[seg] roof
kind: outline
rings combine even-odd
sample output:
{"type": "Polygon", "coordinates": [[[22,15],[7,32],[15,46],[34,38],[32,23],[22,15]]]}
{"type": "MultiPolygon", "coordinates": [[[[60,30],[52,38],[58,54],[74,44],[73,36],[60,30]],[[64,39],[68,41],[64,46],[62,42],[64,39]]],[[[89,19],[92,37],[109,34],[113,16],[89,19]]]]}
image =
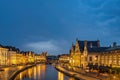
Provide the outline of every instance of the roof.
{"type": "Polygon", "coordinates": [[[5,46],[3,47],[9,49],[9,51],[20,51],[19,48],[18,48],[11,46],[5,46]]]}
{"type": "MultiPolygon", "coordinates": [[[[96,41],[87,41],[87,47],[90,47],[91,43],[93,47],[98,47],[98,40],[96,41]]],[[[85,41],[81,41],[79,40],[78,42],[80,47],[84,47],[85,41]]]]}
{"type": "MultiPolygon", "coordinates": [[[[98,40],[96,41],[85,41],[87,40],[83,41],[79,40],[78,42],[80,49],[81,52],[84,50],[85,42],[87,42],[87,48],[91,51],[93,51],[93,48],[98,48],[98,40]],[[90,48],[90,47],[92,43],[92,48],[90,48]]],[[[95,50],[94,49],[94,51],[95,51],[95,50]]]]}
{"type": "Polygon", "coordinates": [[[96,47],[92,48],[88,47],[87,50],[88,48],[88,52],[102,52],[106,51],[106,49],[110,48],[108,47],[96,47]]]}
{"type": "Polygon", "coordinates": [[[120,50],[120,46],[116,47],[112,47],[105,50],[107,51],[111,51],[116,50],[120,50]]]}
{"type": "Polygon", "coordinates": [[[99,41],[100,40],[92,41],[80,41],[79,39],[78,43],[80,47],[80,51],[83,52],[84,50],[85,42],[87,42],[87,48],[88,52],[102,52],[109,48],[110,47],[100,47],[98,43],[99,41]],[[92,43],[92,48],[91,46],[92,43]]]}

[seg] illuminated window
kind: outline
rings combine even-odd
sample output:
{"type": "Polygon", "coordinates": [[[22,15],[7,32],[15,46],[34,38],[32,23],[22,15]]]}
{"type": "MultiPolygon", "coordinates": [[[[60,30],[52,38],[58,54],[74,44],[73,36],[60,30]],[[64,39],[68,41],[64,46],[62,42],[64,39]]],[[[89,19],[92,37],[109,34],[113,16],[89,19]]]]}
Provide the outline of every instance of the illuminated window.
{"type": "Polygon", "coordinates": [[[118,55],[118,65],[120,65],[120,55],[118,55]]]}

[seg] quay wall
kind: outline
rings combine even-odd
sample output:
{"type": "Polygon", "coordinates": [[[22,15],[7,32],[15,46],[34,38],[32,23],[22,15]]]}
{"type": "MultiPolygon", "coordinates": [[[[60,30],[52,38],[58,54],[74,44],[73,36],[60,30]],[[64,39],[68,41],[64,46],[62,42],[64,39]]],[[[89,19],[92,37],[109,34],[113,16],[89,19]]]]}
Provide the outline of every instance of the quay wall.
{"type": "Polygon", "coordinates": [[[21,72],[23,72],[23,71],[36,65],[37,64],[32,64],[34,65],[30,65],[23,68],[14,72],[10,77],[9,80],[14,80],[17,75],[21,72]]]}

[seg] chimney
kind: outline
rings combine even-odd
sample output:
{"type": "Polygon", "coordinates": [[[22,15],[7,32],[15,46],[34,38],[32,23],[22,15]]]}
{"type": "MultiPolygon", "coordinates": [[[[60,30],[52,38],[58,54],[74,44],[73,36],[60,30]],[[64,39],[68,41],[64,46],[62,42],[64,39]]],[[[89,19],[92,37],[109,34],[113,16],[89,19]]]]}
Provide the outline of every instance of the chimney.
{"type": "Polygon", "coordinates": [[[97,40],[97,47],[100,47],[100,42],[101,41],[97,40]]]}
{"type": "Polygon", "coordinates": [[[84,46],[88,47],[87,46],[87,40],[84,41],[84,46]]]}
{"type": "Polygon", "coordinates": [[[93,46],[91,42],[90,44],[90,48],[94,47],[93,46]]]}
{"type": "Polygon", "coordinates": [[[113,47],[117,47],[117,43],[115,42],[113,42],[113,47]]]}

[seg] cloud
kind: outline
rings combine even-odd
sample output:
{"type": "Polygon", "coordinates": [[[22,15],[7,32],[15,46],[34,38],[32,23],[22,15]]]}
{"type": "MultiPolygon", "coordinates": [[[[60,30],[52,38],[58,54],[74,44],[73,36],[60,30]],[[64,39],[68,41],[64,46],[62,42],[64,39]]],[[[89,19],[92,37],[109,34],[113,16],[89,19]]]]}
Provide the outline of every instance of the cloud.
{"type": "Polygon", "coordinates": [[[99,27],[100,26],[108,26],[112,23],[115,23],[116,22],[116,18],[111,18],[113,19],[108,19],[97,23],[99,27]]]}
{"type": "Polygon", "coordinates": [[[47,51],[48,52],[55,52],[60,50],[60,46],[59,48],[57,44],[55,41],[51,40],[47,41],[43,41],[35,42],[31,42],[25,45],[26,48],[29,49],[30,49],[37,52],[47,51]]]}

